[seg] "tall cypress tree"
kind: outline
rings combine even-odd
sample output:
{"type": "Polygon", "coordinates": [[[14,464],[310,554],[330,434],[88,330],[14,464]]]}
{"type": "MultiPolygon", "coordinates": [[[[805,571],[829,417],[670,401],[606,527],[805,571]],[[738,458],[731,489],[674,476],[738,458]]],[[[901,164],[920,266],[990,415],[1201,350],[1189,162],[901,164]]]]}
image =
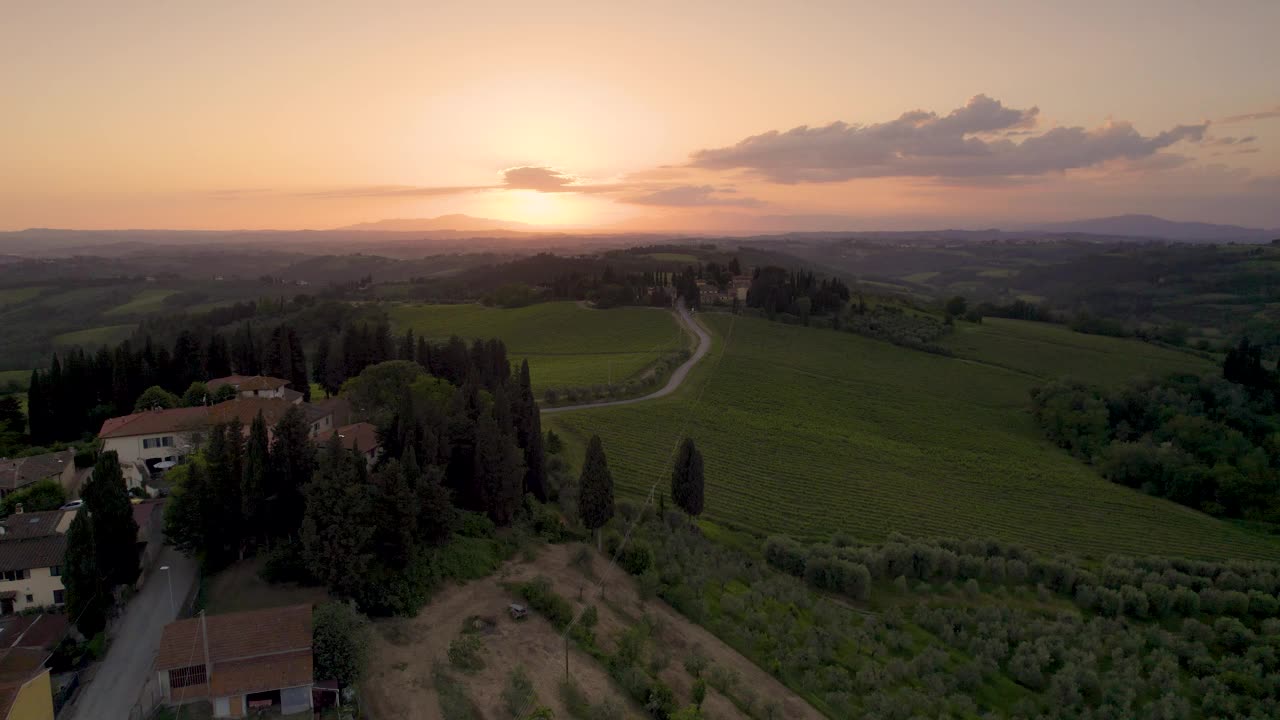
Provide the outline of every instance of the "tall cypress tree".
{"type": "Polygon", "coordinates": [[[132,508],[117,453],[110,451],[99,454],[91,477],[85,484],[81,492],[85,510],[90,516],[96,553],[96,563],[107,587],[118,585],[129,585],[136,581],[140,570],[137,543],[138,526],[133,518],[132,508]]]}
{"type": "Polygon", "coordinates": [[[407,564],[413,551],[418,533],[418,500],[402,466],[398,460],[391,460],[371,477],[374,531],[373,540],[377,556],[387,567],[401,569],[407,564]]]}
{"type": "Polygon", "coordinates": [[[398,347],[397,359],[409,361],[416,361],[416,345],[412,328],[406,329],[406,331],[398,347]]]}
{"type": "Polygon", "coordinates": [[[285,329],[285,340],[288,353],[287,375],[281,376],[289,380],[294,390],[302,393],[304,401],[311,402],[311,389],[305,354],[302,343],[295,330],[290,327],[285,329]]]}
{"type": "Polygon", "coordinates": [[[362,579],[372,563],[370,505],[368,486],[356,481],[355,457],[343,449],[336,432],[323,450],[317,473],[306,489],[306,510],[301,529],[303,556],[309,571],[334,593],[342,597],[351,597],[359,587],[362,579]]]}
{"type": "Polygon", "coordinates": [[[94,542],[94,532],[88,511],[79,511],[71,524],[66,535],[66,550],[61,579],[66,592],[66,607],[68,615],[83,636],[92,637],[105,628],[107,611],[110,594],[103,586],[97,563],[97,549],[94,542]]]}
{"type": "Polygon", "coordinates": [[[692,438],[685,438],[679,449],[672,473],[671,494],[674,503],[684,511],[691,518],[700,515],[704,507],[704,474],[703,459],[692,438]]]}
{"type": "Polygon", "coordinates": [[[473,470],[475,488],[483,508],[498,526],[510,525],[520,504],[523,464],[510,430],[504,431],[498,416],[503,413],[500,409],[505,402],[505,397],[502,403],[495,401],[492,411],[482,413],[475,426],[475,436],[473,470]]]}
{"type": "Polygon", "coordinates": [[[599,435],[593,435],[588,446],[579,483],[579,512],[584,525],[595,533],[598,549],[601,543],[599,530],[613,517],[615,511],[613,487],[613,482],[599,435]]]}
{"type": "Polygon", "coordinates": [[[300,408],[293,406],[281,417],[274,430],[274,438],[271,450],[272,471],[269,485],[271,494],[275,497],[273,531],[285,536],[293,536],[300,529],[305,508],[304,489],[312,481],[315,458],[315,449],[312,444],[307,423],[300,408]]]}
{"type": "Polygon", "coordinates": [[[231,357],[229,346],[224,336],[216,332],[211,334],[205,353],[205,377],[211,379],[225,377],[232,374],[231,357]]]}
{"type": "Polygon", "coordinates": [[[182,330],[175,341],[172,359],[172,375],[173,389],[186,388],[193,382],[205,379],[204,372],[204,359],[199,342],[194,334],[188,330],[182,330]]]}
{"type": "Polygon", "coordinates": [[[333,394],[328,385],[328,371],[329,357],[331,349],[329,335],[322,335],[317,345],[312,367],[312,381],[323,388],[327,398],[333,394]]]}
{"type": "Polygon", "coordinates": [[[525,469],[524,486],[527,492],[532,493],[541,503],[547,500],[546,486],[546,475],[540,412],[532,391],[530,372],[526,358],[521,366],[518,392],[516,404],[517,439],[524,452],[525,469]]]}
{"type": "Polygon", "coordinates": [[[241,515],[245,529],[245,539],[261,540],[267,537],[271,519],[268,510],[268,469],[270,464],[269,440],[266,422],[263,415],[260,411],[251,423],[245,455],[245,460],[240,489],[241,515]]]}
{"type": "Polygon", "coordinates": [[[37,370],[32,370],[31,376],[28,387],[28,406],[27,410],[30,440],[33,445],[44,445],[49,441],[50,423],[49,401],[41,373],[37,370]]]}

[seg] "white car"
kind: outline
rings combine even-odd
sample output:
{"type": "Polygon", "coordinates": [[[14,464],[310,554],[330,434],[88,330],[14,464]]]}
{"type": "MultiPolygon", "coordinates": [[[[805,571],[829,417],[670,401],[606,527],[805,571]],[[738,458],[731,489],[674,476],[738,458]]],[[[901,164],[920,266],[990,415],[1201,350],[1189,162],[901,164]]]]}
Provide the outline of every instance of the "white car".
{"type": "Polygon", "coordinates": [[[83,504],[83,500],[73,500],[63,505],[60,509],[67,510],[80,508],[83,504]]]}

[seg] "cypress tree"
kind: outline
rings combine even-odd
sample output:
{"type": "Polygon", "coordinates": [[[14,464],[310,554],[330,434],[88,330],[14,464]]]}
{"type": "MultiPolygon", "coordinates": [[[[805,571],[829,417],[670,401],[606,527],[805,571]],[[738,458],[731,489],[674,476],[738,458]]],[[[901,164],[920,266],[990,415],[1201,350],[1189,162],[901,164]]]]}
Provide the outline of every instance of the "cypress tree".
{"type": "Polygon", "coordinates": [[[260,540],[267,537],[271,519],[268,510],[268,476],[270,463],[269,440],[266,422],[261,410],[251,423],[240,489],[241,515],[245,529],[245,540],[260,540]]]}
{"type": "Polygon", "coordinates": [[[79,511],[67,531],[65,558],[63,564],[62,582],[66,592],[66,607],[68,615],[81,634],[91,638],[105,628],[109,594],[102,584],[97,564],[97,551],[94,541],[94,532],[88,511],[79,511]]]}
{"type": "Polygon", "coordinates": [[[704,476],[703,459],[692,438],[685,438],[679,449],[672,474],[671,493],[673,501],[691,518],[700,515],[704,506],[704,476]]]}
{"type": "Polygon", "coordinates": [[[304,489],[312,480],[315,454],[304,415],[299,407],[293,405],[282,417],[274,429],[274,438],[270,454],[272,470],[269,485],[269,492],[276,497],[274,508],[273,531],[290,537],[300,528],[305,508],[304,489]]]}
{"type": "Polygon", "coordinates": [[[38,370],[32,370],[27,393],[28,401],[27,408],[30,440],[33,445],[45,445],[49,439],[49,414],[48,399],[41,374],[38,370]]]}
{"type": "Polygon", "coordinates": [[[98,571],[102,574],[105,586],[129,585],[136,581],[140,570],[137,543],[138,526],[133,518],[132,507],[116,451],[109,451],[99,455],[91,477],[82,488],[83,509],[90,515],[98,571]]]}
{"type": "Polygon", "coordinates": [[[528,363],[526,358],[521,365],[516,415],[517,429],[517,438],[524,452],[525,467],[524,488],[542,503],[547,501],[543,439],[540,418],[540,412],[533,394],[528,363]]]}
{"type": "Polygon", "coordinates": [[[407,564],[413,551],[418,533],[418,500],[402,466],[398,460],[392,460],[372,475],[373,501],[374,545],[378,558],[389,567],[401,570],[407,564]]]}
{"type": "Polygon", "coordinates": [[[211,334],[206,350],[204,370],[206,378],[211,379],[232,375],[230,352],[227,341],[221,334],[215,332],[211,334]]]}
{"type": "Polygon", "coordinates": [[[323,335],[318,343],[312,366],[312,381],[324,388],[326,397],[333,395],[329,388],[328,381],[328,367],[330,351],[330,340],[327,335],[323,335]]]}
{"type": "Polygon", "coordinates": [[[406,331],[398,347],[397,359],[404,360],[412,362],[416,361],[415,353],[417,349],[412,328],[406,329],[406,331]]]}
{"type": "Polygon", "coordinates": [[[171,478],[177,473],[183,473],[173,487],[165,509],[165,524],[164,531],[167,541],[188,557],[203,558],[207,556],[212,539],[219,531],[217,527],[208,525],[212,517],[211,508],[213,501],[209,487],[207,466],[203,459],[196,458],[170,473],[171,478]]]}
{"type": "Polygon", "coordinates": [[[172,375],[173,389],[188,387],[192,382],[204,380],[204,361],[199,343],[194,334],[188,330],[182,330],[175,341],[172,360],[172,375]]]}
{"type": "Polygon", "coordinates": [[[504,396],[496,396],[492,411],[482,413],[475,426],[474,460],[473,464],[474,484],[483,508],[497,525],[504,526],[512,522],[519,507],[521,496],[521,485],[524,473],[523,464],[509,424],[504,427],[503,421],[510,413],[504,396]]]}
{"type": "Polygon", "coordinates": [[[613,517],[615,510],[612,478],[599,435],[593,435],[587,449],[579,482],[579,512],[584,526],[594,532],[598,549],[601,543],[599,530],[613,517]]]}
{"type": "Polygon", "coordinates": [[[287,375],[280,376],[289,380],[294,389],[302,393],[304,402],[311,402],[311,389],[304,350],[300,339],[294,329],[290,327],[285,329],[285,338],[288,355],[287,375]]]}
{"type": "Polygon", "coordinates": [[[342,597],[351,597],[358,588],[373,559],[370,544],[372,537],[368,486],[358,482],[354,458],[341,447],[339,437],[334,433],[324,450],[315,476],[305,489],[306,509],[301,530],[304,561],[312,575],[328,586],[331,591],[342,597]]]}

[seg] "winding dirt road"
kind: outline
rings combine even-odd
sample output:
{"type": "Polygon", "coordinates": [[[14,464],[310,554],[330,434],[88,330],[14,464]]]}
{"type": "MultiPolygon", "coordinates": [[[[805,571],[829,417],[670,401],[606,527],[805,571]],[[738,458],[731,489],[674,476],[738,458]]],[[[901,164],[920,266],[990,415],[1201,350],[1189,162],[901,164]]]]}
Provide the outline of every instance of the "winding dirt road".
{"type": "Polygon", "coordinates": [[[674,371],[665,386],[655,392],[639,397],[627,399],[595,402],[573,405],[568,405],[541,409],[541,414],[550,414],[577,410],[628,405],[661,398],[674,392],[682,383],[693,366],[709,353],[711,345],[711,338],[709,334],[682,303],[678,308],[678,318],[684,328],[696,336],[698,340],[697,347],[691,356],[674,371]]]}

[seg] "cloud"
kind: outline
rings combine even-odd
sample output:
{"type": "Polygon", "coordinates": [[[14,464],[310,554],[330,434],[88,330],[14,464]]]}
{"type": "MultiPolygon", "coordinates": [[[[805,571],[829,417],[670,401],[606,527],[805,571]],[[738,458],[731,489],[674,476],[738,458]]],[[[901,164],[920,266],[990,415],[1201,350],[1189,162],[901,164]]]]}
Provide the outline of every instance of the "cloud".
{"type": "Polygon", "coordinates": [[[1219,120],[1218,123],[1223,124],[1229,124],[1280,118],[1280,104],[1270,109],[1257,112],[1231,116],[1219,120]]]}
{"type": "Polygon", "coordinates": [[[727,187],[717,188],[710,185],[683,185],[661,189],[638,196],[619,198],[623,202],[634,204],[677,207],[727,206],[753,208],[765,206],[763,202],[755,198],[747,197],[723,197],[717,194],[735,194],[737,190],[727,187]]]}
{"type": "Polygon", "coordinates": [[[508,189],[534,190],[540,192],[564,192],[573,190],[572,186],[578,182],[577,178],[552,168],[543,166],[522,166],[509,168],[503,171],[503,188],[508,189]]]}
{"type": "Polygon", "coordinates": [[[1000,135],[1034,126],[1040,110],[1035,107],[1025,110],[1012,109],[982,94],[945,116],[918,110],[905,113],[896,120],[864,126],[837,122],[818,128],[803,126],[784,132],[773,131],[747,138],[732,146],[695,151],[690,166],[713,170],[743,170],[778,183],[833,182],[872,177],[936,177],[949,178],[1039,175],[1092,166],[1115,160],[1141,160],[1178,142],[1202,140],[1209,124],[1181,125],[1147,138],[1126,122],[1111,122],[1098,128],[1056,127],[1016,142],[1000,135]]]}
{"type": "Polygon", "coordinates": [[[1206,137],[1204,141],[1204,145],[1241,145],[1256,142],[1257,136],[1247,136],[1238,138],[1231,136],[1223,137],[1206,137]]]}
{"type": "Polygon", "coordinates": [[[450,195],[494,189],[498,186],[422,186],[400,185],[376,185],[374,186],[362,186],[301,193],[301,196],[315,199],[358,198],[413,197],[425,197],[450,195]]]}

